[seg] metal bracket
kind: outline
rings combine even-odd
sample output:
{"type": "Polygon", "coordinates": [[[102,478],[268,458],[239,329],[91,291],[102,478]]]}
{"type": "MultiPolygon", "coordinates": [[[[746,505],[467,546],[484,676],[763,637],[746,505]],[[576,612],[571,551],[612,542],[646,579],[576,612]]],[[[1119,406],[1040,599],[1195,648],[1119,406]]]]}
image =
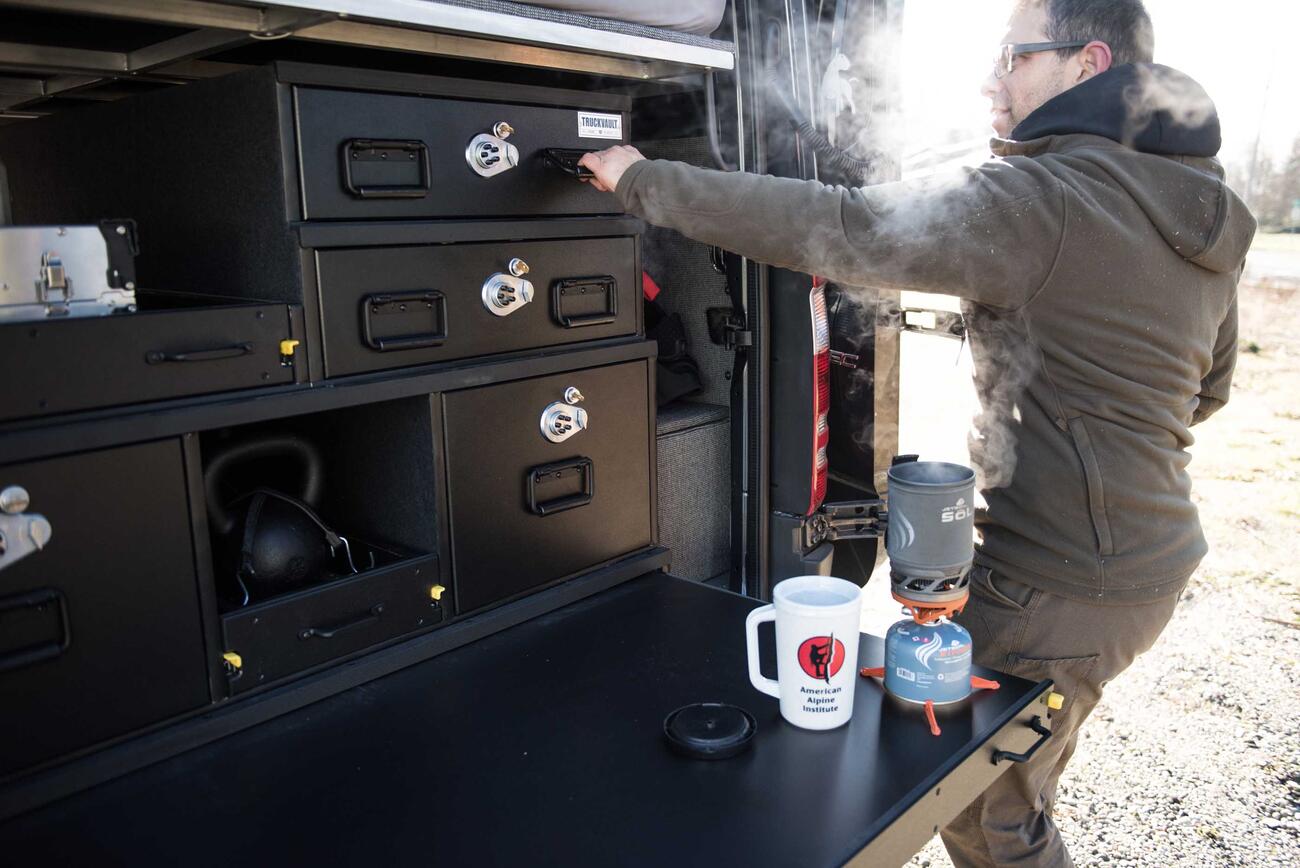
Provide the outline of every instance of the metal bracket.
{"type": "Polygon", "coordinates": [[[747,329],[744,316],[733,308],[716,307],[705,310],[711,342],[722,346],[727,350],[734,350],[740,347],[748,347],[753,345],[753,333],[747,329]]]}
{"type": "Polygon", "coordinates": [[[46,305],[47,316],[67,315],[68,305],[73,293],[71,280],[59,254],[53,250],[47,250],[42,255],[39,276],[36,282],[36,292],[38,300],[46,305]]]}
{"type": "Polygon", "coordinates": [[[804,525],[805,547],[810,548],[825,542],[860,539],[881,538],[885,535],[888,518],[884,499],[869,500],[847,501],[823,504],[819,510],[808,518],[804,525]]]}
{"type": "Polygon", "coordinates": [[[928,334],[960,340],[966,340],[967,328],[963,315],[959,313],[932,309],[902,308],[897,311],[900,331],[928,334]]]}

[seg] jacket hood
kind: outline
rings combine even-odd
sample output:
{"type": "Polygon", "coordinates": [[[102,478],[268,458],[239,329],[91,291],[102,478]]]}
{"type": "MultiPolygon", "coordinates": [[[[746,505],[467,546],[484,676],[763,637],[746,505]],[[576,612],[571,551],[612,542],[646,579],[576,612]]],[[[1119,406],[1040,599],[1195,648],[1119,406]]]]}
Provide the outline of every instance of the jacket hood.
{"type": "Polygon", "coordinates": [[[1208,157],[1216,156],[1222,144],[1220,124],[1216,108],[1206,91],[1192,78],[1172,68],[1156,64],[1128,64],[1113,68],[1061,93],[1035,110],[1012,131],[1011,139],[1025,141],[1052,135],[1079,133],[1103,136],[1144,153],[1208,157]]]}
{"type": "Polygon", "coordinates": [[[1169,246],[1186,260],[1220,274],[1240,268],[1254,236],[1257,223],[1242,200],[1224,183],[1222,166],[1214,157],[1222,144],[1218,113],[1205,90],[1191,78],[1171,68],[1153,64],[1118,66],[1062,93],[1040,106],[1013,130],[1011,140],[994,140],[994,153],[1033,155],[1082,147],[1135,199],[1169,246]],[[1094,135],[1118,143],[1120,147],[1095,140],[1094,135]]]}

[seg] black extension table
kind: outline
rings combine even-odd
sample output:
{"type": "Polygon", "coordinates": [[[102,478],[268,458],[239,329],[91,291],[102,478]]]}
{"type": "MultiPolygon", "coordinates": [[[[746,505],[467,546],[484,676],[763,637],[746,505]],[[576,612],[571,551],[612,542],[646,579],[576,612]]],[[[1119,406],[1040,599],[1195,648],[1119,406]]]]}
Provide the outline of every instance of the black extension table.
{"type": "MultiPolygon", "coordinates": [[[[756,601],[654,572],[530,621],[20,816],[0,826],[0,861],[12,865],[542,865],[585,866],[900,864],[1008,767],[993,762],[994,749],[1025,752],[1039,739],[1029,723],[1048,716],[1045,699],[1049,686],[978,670],[1001,681],[1001,690],[978,693],[940,716],[942,735],[934,737],[917,709],[887,698],[876,681],[860,679],[851,724],[830,732],[800,731],[781,720],[776,701],[752,689],[746,671],[744,621],[756,601]],[[700,700],[734,703],[753,713],[759,728],[747,753],[714,762],[685,758],[670,751],[662,730],[667,713],[700,700]]],[[[764,635],[767,672],[774,674],[770,633],[764,635]]]]}

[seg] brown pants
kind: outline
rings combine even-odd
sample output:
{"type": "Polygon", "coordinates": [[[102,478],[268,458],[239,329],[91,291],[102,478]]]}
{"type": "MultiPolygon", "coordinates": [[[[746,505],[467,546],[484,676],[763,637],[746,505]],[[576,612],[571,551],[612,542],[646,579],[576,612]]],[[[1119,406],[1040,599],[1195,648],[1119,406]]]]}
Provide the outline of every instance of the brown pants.
{"type": "Polygon", "coordinates": [[[1065,699],[1063,708],[1051,715],[1052,736],[1028,763],[1015,764],[942,831],[941,838],[956,868],[995,866],[1073,866],[1073,862],[1051,817],[1059,777],[1074,753],[1080,727],[1102,697],[1102,688],[1152,645],[1170,619],[1180,592],[1145,604],[1110,606],[1090,604],[1053,595],[977,568],[972,573],[970,602],[957,620],[972,634],[975,663],[1035,681],[1051,679],[1065,699]]]}

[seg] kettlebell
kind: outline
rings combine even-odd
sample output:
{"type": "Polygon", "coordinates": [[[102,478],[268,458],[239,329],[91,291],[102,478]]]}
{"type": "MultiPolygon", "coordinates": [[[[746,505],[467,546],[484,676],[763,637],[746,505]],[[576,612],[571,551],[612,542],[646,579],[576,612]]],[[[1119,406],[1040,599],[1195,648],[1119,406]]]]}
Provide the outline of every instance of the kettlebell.
{"type": "Polygon", "coordinates": [[[347,547],[342,537],[322,521],[314,510],[323,488],[323,461],[317,448],[310,442],[291,434],[275,434],[225,445],[209,459],[204,475],[206,499],[211,526],[220,539],[226,575],[231,573],[247,604],[252,598],[264,598],[296,590],[328,577],[339,546],[347,547]],[[294,494],[252,485],[232,499],[223,495],[238,482],[238,472],[254,461],[287,459],[298,464],[302,482],[294,494]]]}

